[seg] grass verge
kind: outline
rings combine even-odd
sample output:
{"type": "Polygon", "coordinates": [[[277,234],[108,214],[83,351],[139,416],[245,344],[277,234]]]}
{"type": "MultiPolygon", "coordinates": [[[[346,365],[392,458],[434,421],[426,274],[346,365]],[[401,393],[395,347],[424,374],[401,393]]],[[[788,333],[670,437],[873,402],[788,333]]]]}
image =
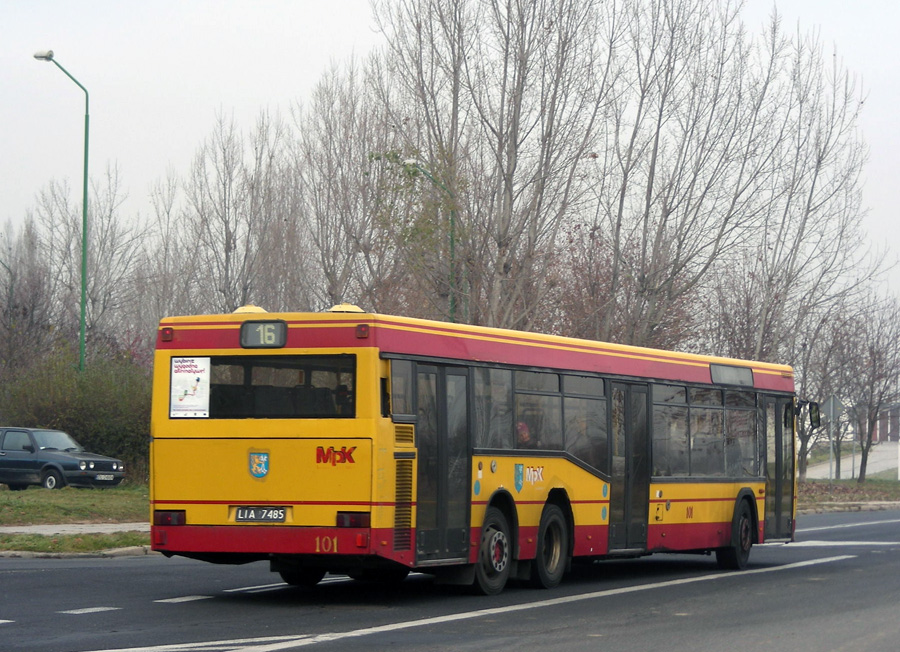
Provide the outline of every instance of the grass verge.
{"type": "MultiPolygon", "coordinates": [[[[52,491],[36,487],[21,491],[9,491],[4,485],[0,490],[0,526],[82,523],[100,523],[145,522],[149,519],[149,491],[147,486],[128,484],[113,488],[97,489],[77,489],[70,487],[52,491]]],[[[48,536],[29,534],[0,534],[0,551],[26,551],[40,553],[85,553],[125,547],[149,545],[149,534],[141,531],[103,534],[58,535],[48,536]]]]}
{"type": "Polygon", "coordinates": [[[150,541],[149,534],[138,532],[124,532],[120,533],[73,535],[57,535],[49,536],[25,534],[0,535],[0,551],[26,551],[38,553],[90,553],[119,548],[138,546],[148,546],[150,541]]]}
{"type": "Polygon", "coordinates": [[[32,525],[95,522],[146,522],[149,517],[149,491],[146,485],[126,485],[113,488],[95,489],[78,489],[67,487],[57,490],[50,490],[34,487],[21,491],[10,491],[4,487],[0,491],[0,525],[32,525]]]}
{"type": "MultiPolygon", "coordinates": [[[[842,480],[808,480],[799,484],[798,493],[798,507],[802,509],[807,508],[813,508],[828,503],[839,503],[894,502],[900,502],[900,483],[895,479],[875,476],[867,478],[865,484],[859,484],[856,479],[842,480]]],[[[896,479],[896,471],[891,471],[888,475],[892,474],[896,479]]]]}

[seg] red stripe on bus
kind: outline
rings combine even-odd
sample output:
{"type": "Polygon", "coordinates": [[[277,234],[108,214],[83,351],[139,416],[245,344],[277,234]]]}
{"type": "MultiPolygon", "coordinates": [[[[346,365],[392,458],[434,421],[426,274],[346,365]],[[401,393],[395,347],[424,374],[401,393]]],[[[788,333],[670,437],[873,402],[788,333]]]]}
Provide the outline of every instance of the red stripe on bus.
{"type": "MultiPolygon", "coordinates": [[[[608,374],[628,375],[687,382],[711,383],[709,364],[712,359],[684,357],[674,353],[632,347],[619,347],[604,343],[572,339],[546,339],[499,330],[451,328],[434,324],[368,318],[330,321],[310,320],[289,321],[287,348],[294,349],[375,347],[388,354],[432,356],[450,359],[568,369],[608,374]],[[357,338],[356,327],[359,323],[370,326],[369,337],[357,338]]],[[[160,334],[157,340],[157,349],[192,349],[200,353],[205,349],[240,349],[239,322],[198,322],[163,322],[160,327],[171,327],[174,333],[172,341],[163,342],[160,334]]],[[[793,391],[793,376],[786,371],[778,373],[776,369],[767,369],[768,373],[762,373],[751,363],[741,363],[755,370],[754,383],[757,388],[784,391],[793,391]]]]}
{"type": "MultiPolygon", "coordinates": [[[[176,500],[154,500],[151,504],[156,506],[187,505],[226,505],[243,506],[247,505],[262,506],[266,505],[281,506],[347,506],[380,507],[395,507],[397,503],[391,502],[347,501],[307,501],[285,500],[256,500],[252,499],[222,500],[176,500]]],[[[403,502],[403,505],[416,505],[416,503],[403,502]]]]}

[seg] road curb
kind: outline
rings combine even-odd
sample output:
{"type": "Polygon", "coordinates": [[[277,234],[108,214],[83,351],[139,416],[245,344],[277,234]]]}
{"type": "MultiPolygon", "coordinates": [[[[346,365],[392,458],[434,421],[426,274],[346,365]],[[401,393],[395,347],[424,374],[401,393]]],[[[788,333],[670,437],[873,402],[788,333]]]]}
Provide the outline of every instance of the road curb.
{"type": "Polygon", "coordinates": [[[900,502],[884,501],[876,501],[872,502],[824,502],[812,507],[798,508],[797,513],[800,515],[839,512],[881,511],[896,509],[900,509],[900,502]]]}
{"type": "Polygon", "coordinates": [[[0,551],[0,558],[48,559],[79,558],[110,558],[158,555],[162,553],[151,550],[150,546],[131,546],[120,548],[104,550],[92,552],[47,552],[25,551],[0,551]]]}

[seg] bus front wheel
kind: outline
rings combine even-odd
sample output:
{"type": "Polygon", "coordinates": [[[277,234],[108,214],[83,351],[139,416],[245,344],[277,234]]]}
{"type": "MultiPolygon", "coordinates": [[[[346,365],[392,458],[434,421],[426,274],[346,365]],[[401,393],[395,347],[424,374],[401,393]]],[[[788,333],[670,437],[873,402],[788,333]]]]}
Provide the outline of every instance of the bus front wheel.
{"type": "Polygon", "coordinates": [[[717,549],[716,554],[717,563],[720,568],[734,570],[743,570],[747,566],[753,541],[753,520],[747,501],[741,500],[736,507],[732,525],[731,545],[717,549]]]}
{"type": "Polygon", "coordinates": [[[488,507],[485,514],[477,562],[475,566],[475,579],[474,588],[483,595],[491,595],[501,593],[510,575],[511,558],[512,555],[508,523],[502,511],[495,507],[488,507]]]}

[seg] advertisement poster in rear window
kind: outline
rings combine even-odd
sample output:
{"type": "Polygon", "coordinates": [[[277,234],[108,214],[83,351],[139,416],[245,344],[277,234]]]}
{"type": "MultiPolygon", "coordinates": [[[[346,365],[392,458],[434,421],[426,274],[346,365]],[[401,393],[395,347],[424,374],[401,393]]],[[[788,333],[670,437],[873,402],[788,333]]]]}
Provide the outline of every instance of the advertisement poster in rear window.
{"type": "Polygon", "coordinates": [[[209,414],[210,378],[210,357],[181,357],[172,359],[170,413],[170,418],[208,418],[209,414]]]}

